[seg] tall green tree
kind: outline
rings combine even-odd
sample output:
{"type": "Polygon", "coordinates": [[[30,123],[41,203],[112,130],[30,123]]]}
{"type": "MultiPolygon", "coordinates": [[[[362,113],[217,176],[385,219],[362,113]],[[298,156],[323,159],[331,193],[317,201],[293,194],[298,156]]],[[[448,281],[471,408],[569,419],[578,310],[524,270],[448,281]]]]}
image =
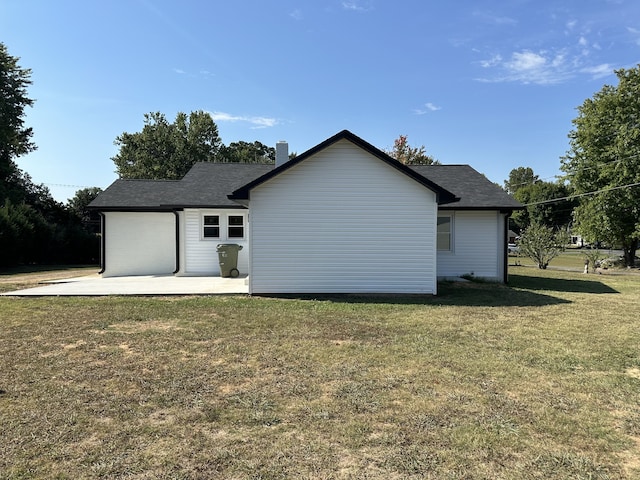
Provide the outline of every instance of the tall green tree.
{"type": "Polygon", "coordinates": [[[504,180],[504,190],[508,193],[512,195],[522,188],[535,184],[539,179],[538,175],[535,175],[533,169],[530,167],[519,167],[511,170],[508,180],[504,180]]]}
{"type": "Polygon", "coordinates": [[[606,85],[578,108],[578,115],[573,121],[574,129],[569,133],[570,149],[562,160],[562,168],[575,194],[580,195],[580,204],[575,211],[575,223],[577,231],[588,241],[602,241],[623,247],[625,265],[635,267],[635,255],[640,237],[640,159],[640,65],[634,68],[617,70],[618,86],[606,85]]]}
{"type": "Polygon", "coordinates": [[[31,141],[32,129],[25,127],[25,108],[33,105],[34,101],[27,96],[27,88],[31,83],[31,70],[20,67],[18,63],[19,58],[10,55],[4,43],[0,43],[0,205],[8,199],[15,201],[22,201],[22,191],[21,184],[24,180],[20,170],[15,163],[15,159],[36,149],[35,144],[31,141]]]}
{"type": "Polygon", "coordinates": [[[512,219],[519,229],[524,229],[533,223],[537,223],[551,227],[567,229],[572,222],[575,200],[566,199],[569,195],[569,189],[564,183],[540,181],[520,187],[513,194],[514,198],[527,207],[522,210],[514,212],[512,219]],[[557,201],[553,199],[563,199],[557,201]]]}
{"type": "Polygon", "coordinates": [[[539,179],[531,167],[519,167],[511,170],[508,179],[504,181],[504,190],[524,205],[525,209],[516,211],[510,219],[512,223],[511,227],[521,231],[534,223],[545,225],[554,228],[569,227],[573,218],[572,213],[575,206],[575,201],[570,200],[552,201],[556,199],[563,199],[569,196],[569,188],[562,182],[547,182],[539,179]]]}
{"type": "Polygon", "coordinates": [[[440,162],[432,156],[427,154],[425,146],[413,147],[408,143],[408,137],[405,135],[401,135],[394,141],[394,145],[392,149],[385,152],[390,156],[404,164],[409,165],[427,165],[440,164],[440,162]]]}
{"type": "Polygon", "coordinates": [[[68,200],[67,207],[81,222],[84,227],[88,232],[95,233],[99,233],[100,229],[100,218],[97,211],[88,209],[88,205],[102,192],[102,189],[98,187],[90,187],[76,191],[74,197],[68,200]]]}
{"type": "Polygon", "coordinates": [[[243,141],[229,143],[229,146],[222,146],[219,153],[218,160],[223,162],[236,163],[251,163],[270,164],[275,163],[275,157],[276,153],[274,147],[270,147],[258,141],[251,143],[243,141]]]}
{"type": "Polygon", "coordinates": [[[215,161],[221,146],[221,140],[218,133],[218,128],[210,114],[202,111],[194,111],[187,116],[184,112],[178,113],[174,122],[169,123],[163,113],[157,112],[145,114],[142,132],[130,133],[124,132],[113,142],[121,149],[113,159],[116,166],[116,171],[121,178],[156,179],[181,179],[196,162],[215,161]]]}

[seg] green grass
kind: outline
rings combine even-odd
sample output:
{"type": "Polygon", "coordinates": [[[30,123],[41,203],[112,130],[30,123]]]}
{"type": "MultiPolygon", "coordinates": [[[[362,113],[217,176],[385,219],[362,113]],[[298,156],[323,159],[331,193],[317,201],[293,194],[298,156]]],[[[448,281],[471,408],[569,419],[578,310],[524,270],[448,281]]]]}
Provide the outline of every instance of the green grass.
{"type": "Polygon", "coordinates": [[[0,473],[1,478],[255,478],[612,479],[640,479],[640,329],[638,323],[640,277],[631,275],[593,275],[513,266],[510,287],[482,283],[443,283],[438,297],[351,296],[298,299],[229,297],[101,298],[0,298],[0,473]]]}
{"type": "MultiPolygon", "coordinates": [[[[589,253],[589,249],[567,249],[566,251],[555,258],[549,263],[549,268],[554,269],[566,269],[578,271],[583,271],[584,267],[585,253],[589,253]]],[[[520,255],[509,255],[509,262],[511,265],[532,266],[537,266],[530,258],[520,255]]],[[[614,255],[610,255],[610,251],[605,249],[600,250],[603,259],[616,256],[614,255]]],[[[590,271],[594,268],[590,265],[590,271]]]]}

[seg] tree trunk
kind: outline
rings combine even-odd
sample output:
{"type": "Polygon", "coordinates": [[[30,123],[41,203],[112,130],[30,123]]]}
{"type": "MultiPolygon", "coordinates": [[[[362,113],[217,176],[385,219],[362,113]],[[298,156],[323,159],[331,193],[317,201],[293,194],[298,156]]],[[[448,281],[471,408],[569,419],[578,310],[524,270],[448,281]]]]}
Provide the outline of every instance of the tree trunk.
{"type": "Polygon", "coordinates": [[[635,267],[635,256],[638,246],[638,240],[634,240],[628,245],[623,246],[624,263],[626,267],[635,267]]]}

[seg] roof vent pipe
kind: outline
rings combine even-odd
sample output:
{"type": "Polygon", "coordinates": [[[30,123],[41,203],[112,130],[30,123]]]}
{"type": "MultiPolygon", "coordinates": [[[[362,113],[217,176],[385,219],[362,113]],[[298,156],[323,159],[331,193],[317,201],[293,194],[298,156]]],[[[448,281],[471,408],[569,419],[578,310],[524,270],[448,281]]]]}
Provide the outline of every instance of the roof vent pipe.
{"type": "Polygon", "coordinates": [[[275,166],[278,167],[285,163],[289,160],[288,149],[288,143],[285,141],[278,141],[276,145],[276,157],[275,166]]]}

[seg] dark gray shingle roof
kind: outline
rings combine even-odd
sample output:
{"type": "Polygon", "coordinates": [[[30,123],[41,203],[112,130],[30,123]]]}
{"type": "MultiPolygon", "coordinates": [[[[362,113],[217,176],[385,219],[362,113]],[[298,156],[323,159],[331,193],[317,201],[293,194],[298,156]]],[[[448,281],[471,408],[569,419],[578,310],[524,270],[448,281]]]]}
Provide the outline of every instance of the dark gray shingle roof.
{"type": "Polygon", "coordinates": [[[102,210],[169,210],[173,208],[196,207],[225,207],[238,208],[239,204],[228,199],[227,194],[273,169],[274,165],[200,162],[195,164],[182,180],[171,181],[161,180],[141,180],[121,179],[117,180],[103,192],[90,204],[91,208],[102,210]]]}
{"type": "Polygon", "coordinates": [[[490,181],[483,175],[468,165],[430,165],[428,166],[411,166],[413,170],[458,196],[460,201],[440,206],[444,209],[520,209],[522,205],[497,185],[490,181]]]}
{"type": "Polygon", "coordinates": [[[452,165],[406,166],[397,162],[384,153],[347,131],[343,131],[277,169],[273,165],[197,162],[183,179],[178,181],[130,180],[117,180],[91,203],[89,207],[100,210],[170,210],[176,208],[240,208],[239,203],[229,199],[229,195],[238,200],[247,199],[252,188],[296,164],[338,139],[346,138],[395,167],[420,183],[438,192],[442,209],[492,209],[509,210],[522,208],[522,205],[483,175],[467,165],[452,165]]]}

